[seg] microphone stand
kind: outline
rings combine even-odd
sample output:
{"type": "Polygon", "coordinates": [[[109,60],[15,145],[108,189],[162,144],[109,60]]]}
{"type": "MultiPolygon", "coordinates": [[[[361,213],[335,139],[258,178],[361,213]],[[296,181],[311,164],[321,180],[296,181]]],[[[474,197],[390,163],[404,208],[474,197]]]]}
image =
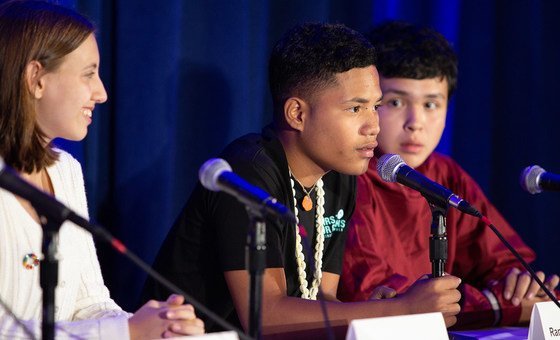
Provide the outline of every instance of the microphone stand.
{"type": "Polygon", "coordinates": [[[431,233],[429,246],[430,248],[430,260],[432,264],[432,277],[440,277],[444,276],[444,268],[448,255],[448,243],[446,231],[446,221],[447,207],[442,208],[435,204],[429,203],[432,214],[431,233]]]}
{"type": "Polygon", "coordinates": [[[246,249],[246,268],[248,268],[250,276],[249,322],[249,336],[255,339],[260,339],[262,331],[261,327],[262,303],[262,278],[266,264],[266,224],[261,211],[248,207],[247,210],[250,221],[250,227],[248,233],[246,249]]]}
{"type": "MultiPolygon", "coordinates": [[[[252,339],[243,332],[191,297],[185,292],[154,270],[138,256],[129,250],[122,242],[111,235],[106,229],[93,223],[80,216],[50,195],[29,184],[15,173],[8,167],[4,165],[3,160],[0,156],[0,187],[9,191],[16,195],[28,200],[35,210],[40,218],[41,223],[47,226],[43,233],[48,239],[43,242],[43,251],[45,259],[41,264],[40,271],[41,281],[44,277],[45,284],[41,282],[41,286],[52,286],[52,292],[43,293],[44,297],[48,294],[50,299],[54,299],[54,288],[57,282],[58,270],[56,263],[56,242],[58,238],[56,234],[63,222],[67,220],[88,231],[95,237],[107,242],[116,250],[170,291],[184,296],[187,301],[194,306],[197,311],[207,316],[223,328],[235,331],[240,339],[252,339]],[[52,280],[54,276],[54,284],[46,284],[47,279],[52,280]],[[52,268],[56,269],[53,274],[52,268]],[[51,260],[46,258],[52,256],[51,260]]],[[[48,334],[49,325],[47,316],[43,316],[44,327],[48,334]]],[[[43,334],[43,339],[54,339],[54,322],[52,322],[52,335],[49,337],[43,334]]],[[[44,312],[49,312],[53,316],[54,301],[49,308],[44,308],[44,312]]]]}
{"type": "Polygon", "coordinates": [[[55,340],[55,290],[58,280],[58,261],[57,257],[58,247],[58,234],[62,221],[55,218],[46,217],[38,211],[40,220],[43,227],[43,235],[42,248],[43,258],[40,263],[40,285],[43,291],[42,310],[42,340],[55,340]]]}
{"type": "MultiPolygon", "coordinates": [[[[253,339],[237,328],[200,303],[174,284],[153,269],[139,257],[128,249],[121,241],[113,237],[107,230],[102,227],[92,223],[80,216],[74,213],[66,207],[60,211],[54,212],[48,216],[54,216],[50,223],[49,228],[56,224],[61,225],[63,221],[68,220],[90,232],[93,236],[102,240],[108,243],[116,250],[149,275],[169,290],[177,294],[184,296],[187,302],[194,306],[197,311],[207,316],[223,328],[235,331],[240,339],[247,340],[253,339]]],[[[51,246],[47,248],[51,253],[43,253],[52,255],[56,254],[56,249],[51,246]]],[[[53,340],[54,336],[48,339],[43,332],[43,339],[53,340]]],[[[41,261],[41,273],[45,272],[42,267],[43,261],[41,261]]],[[[58,235],[54,238],[57,242],[58,235]]],[[[43,316],[43,322],[45,322],[45,316],[43,316]]],[[[53,336],[54,334],[54,322],[53,324],[53,336]]],[[[51,295],[54,300],[54,293],[51,295]]],[[[55,265],[54,269],[59,269],[55,265]]],[[[43,215],[38,212],[40,217],[43,215]]],[[[45,219],[41,218],[42,222],[45,219]]],[[[44,241],[43,246],[46,246],[44,241]]],[[[54,284],[52,286],[54,291],[54,284]]]]}

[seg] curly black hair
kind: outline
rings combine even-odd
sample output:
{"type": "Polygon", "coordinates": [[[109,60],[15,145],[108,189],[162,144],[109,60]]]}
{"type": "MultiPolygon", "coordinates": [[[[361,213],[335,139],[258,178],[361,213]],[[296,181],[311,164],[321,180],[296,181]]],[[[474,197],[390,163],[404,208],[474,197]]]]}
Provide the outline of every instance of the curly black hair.
{"type": "Polygon", "coordinates": [[[447,80],[449,97],[453,94],[457,83],[458,64],[457,57],[449,42],[438,32],[430,28],[397,21],[390,21],[374,28],[368,35],[370,42],[376,47],[377,55],[377,69],[384,78],[398,78],[423,79],[440,77],[447,80]]]}
{"type": "Polygon", "coordinates": [[[363,35],[341,24],[307,23],[295,27],[288,31],[274,47],[269,60],[269,85],[274,105],[275,119],[279,119],[285,102],[290,96],[298,96],[311,101],[317,91],[335,83],[335,75],[356,68],[361,68],[376,64],[375,49],[363,35]]]}

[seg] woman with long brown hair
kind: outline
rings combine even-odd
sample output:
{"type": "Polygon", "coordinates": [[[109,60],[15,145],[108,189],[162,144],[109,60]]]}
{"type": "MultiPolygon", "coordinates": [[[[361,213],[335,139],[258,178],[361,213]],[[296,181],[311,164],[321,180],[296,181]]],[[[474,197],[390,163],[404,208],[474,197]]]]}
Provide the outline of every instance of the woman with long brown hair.
{"type": "MultiPolygon", "coordinates": [[[[85,18],[72,10],[40,1],[11,1],[0,6],[0,156],[25,179],[40,189],[50,194],[83,216],[88,216],[83,177],[80,165],[71,155],[54,147],[52,141],[56,138],[78,141],[85,137],[96,105],[107,101],[107,95],[99,75],[99,54],[92,24],[85,18]]],[[[150,301],[134,315],[125,312],[110,298],[108,290],[104,284],[92,236],[68,221],[59,230],[59,279],[56,294],[55,316],[57,332],[82,338],[155,338],[205,332],[202,321],[197,318],[191,305],[183,305],[183,297],[172,295],[166,302],[150,301]]],[[[42,229],[39,217],[29,202],[0,189],[0,297],[19,319],[37,336],[41,309],[42,292],[39,283],[39,260],[41,252],[42,229]]],[[[23,327],[14,323],[13,317],[0,307],[0,338],[26,336],[23,327]]]]}

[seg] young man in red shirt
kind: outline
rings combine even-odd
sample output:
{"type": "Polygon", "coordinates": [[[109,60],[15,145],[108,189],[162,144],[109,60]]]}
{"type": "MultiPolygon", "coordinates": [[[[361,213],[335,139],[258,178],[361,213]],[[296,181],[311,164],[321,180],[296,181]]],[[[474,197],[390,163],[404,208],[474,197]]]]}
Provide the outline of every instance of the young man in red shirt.
{"type": "MultiPolygon", "coordinates": [[[[452,159],[434,151],[441,138],[445,124],[448,101],[455,88],[457,79],[457,57],[446,39],[434,30],[397,22],[390,22],[372,30],[370,40],[376,48],[383,102],[379,110],[380,128],[376,156],[387,154],[399,154],[407,164],[430,179],[443,185],[478,209],[493,222],[512,245],[528,261],[534,260],[535,255],[486,197],[475,181],[452,159]]],[[[420,193],[397,183],[385,183],[377,173],[376,162],[372,160],[366,173],[359,177],[356,210],[350,222],[339,295],[343,300],[361,301],[373,298],[390,297],[404,293],[418,277],[431,270],[429,258],[429,241],[432,216],[428,203],[420,193]]],[[[545,295],[513,256],[492,232],[477,218],[449,209],[447,218],[448,258],[445,268],[446,272],[461,278],[462,308],[458,318],[458,327],[479,327],[497,325],[512,325],[529,321],[533,303],[545,300],[545,295]]],[[[552,275],[545,278],[544,272],[539,275],[552,290],[558,283],[558,276],[552,275]]]]}

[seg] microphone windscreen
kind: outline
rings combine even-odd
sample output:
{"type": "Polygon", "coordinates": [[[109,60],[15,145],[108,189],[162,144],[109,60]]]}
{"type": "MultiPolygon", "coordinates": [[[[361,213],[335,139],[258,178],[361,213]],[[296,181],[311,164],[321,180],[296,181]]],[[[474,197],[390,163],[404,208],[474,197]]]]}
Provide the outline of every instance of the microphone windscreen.
{"type": "Polygon", "coordinates": [[[379,175],[384,181],[389,182],[397,182],[397,176],[396,178],[397,171],[401,166],[405,164],[404,160],[397,154],[385,154],[379,158],[377,165],[377,170],[379,175]]]}
{"type": "Polygon", "coordinates": [[[203,164],[199,170],[199,179],[203,186],[207,189],[213,191],[221,191],[218,182],[219,176],[224,172],[232,172],[231,166],[224,160],[220,158],[214,158],[207,161],[203,164]]]}
{"type": "Polygon", "coordinates": [[[526,168],[522,171],[520,178],[520,184],[523,189],[529,193],[534,194],[542,192],[538,182],[539,176],[546,172],[544,169],[537,165],[533,165],[526,168]]]}

